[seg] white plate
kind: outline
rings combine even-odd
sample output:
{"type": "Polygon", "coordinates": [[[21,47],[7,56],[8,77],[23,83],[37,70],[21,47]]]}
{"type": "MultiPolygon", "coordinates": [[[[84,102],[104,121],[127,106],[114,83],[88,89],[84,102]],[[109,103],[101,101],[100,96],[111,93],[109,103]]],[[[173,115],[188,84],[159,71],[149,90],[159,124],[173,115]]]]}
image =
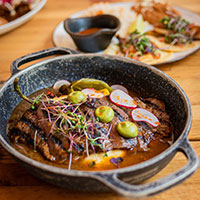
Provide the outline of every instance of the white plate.
{"type": "Polygon", "coordinates": [[[18,27],[23,24],[27,21],[38,12],[39,12],[44,5],[45,5],[47,0],[41,0],[32,10],[20,17],[6,24],[0,26],[0,35],[1,35],[10,31],[18,27]]]}
{"type": "MultiPolygon", "coordinates": [[[[64,47],[69,48],[74,50],[78,50],[70,35],[65,31],[63,21],[56,26],[56,27],[53,33],[52,40],[53,38],[53,42],[56,47],[64,47]]],[[[189,21],[198,25],[200,25],[200,15],[186,9],[181,8],[176,6],[173,7],[180,12],[182,16],[189,21]]],[[[180,60],[200,49],[200,45],[185,51],[176,53],[173,53],[173,55],[170,60],[158,64],[161,64],[173,62],[180,60]]],[[[87,13],[87,10],[83,10],[81,11],[76,13],[69,17],[74,18],[79,17],[85,15],[83,14],[87,13]]],[[[116,6],[130,6],[134,5],[134,3],[126,2],[124,3],[114,3],[111,5],[116,6]]]]}

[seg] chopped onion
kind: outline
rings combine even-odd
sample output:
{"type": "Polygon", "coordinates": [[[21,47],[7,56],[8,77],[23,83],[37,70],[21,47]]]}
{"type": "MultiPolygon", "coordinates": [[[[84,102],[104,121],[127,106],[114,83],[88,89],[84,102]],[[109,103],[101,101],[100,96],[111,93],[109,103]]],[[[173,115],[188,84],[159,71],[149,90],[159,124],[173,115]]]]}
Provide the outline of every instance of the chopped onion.
{"type": "Polygon", "coordinates": [[[55,82],[53,86],[53,90],[54,89],[57,91],[59,91],[60,87],[64,85],[69,86],[71,83],[69,81],[65,80],[60,80],[56,82],[55,82]]]}

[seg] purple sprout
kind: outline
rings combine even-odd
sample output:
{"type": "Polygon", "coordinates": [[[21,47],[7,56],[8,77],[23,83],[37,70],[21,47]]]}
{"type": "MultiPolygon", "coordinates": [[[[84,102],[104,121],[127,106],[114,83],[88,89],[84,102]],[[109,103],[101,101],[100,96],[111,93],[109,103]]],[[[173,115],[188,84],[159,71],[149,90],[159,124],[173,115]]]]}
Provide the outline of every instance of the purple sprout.
{"type": "Polygon", "coordinates": [[[121,163],[123,160],[123,158],[121,157],[114,158],[114,157],[110,159],[110,162],[115,165],[119,168],[120,168],[119,163],[121,163]]]}

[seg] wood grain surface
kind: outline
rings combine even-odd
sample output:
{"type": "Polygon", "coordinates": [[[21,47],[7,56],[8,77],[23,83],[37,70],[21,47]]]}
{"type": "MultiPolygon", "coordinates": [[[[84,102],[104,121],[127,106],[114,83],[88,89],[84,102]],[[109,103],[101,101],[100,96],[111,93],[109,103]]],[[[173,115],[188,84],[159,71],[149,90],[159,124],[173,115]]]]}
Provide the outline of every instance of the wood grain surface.
{"type": "MultiPolygon", "coordinates": [[[[4,35],[0,36],[0,84],[1,84],[10,77],[10,65],[13,60],[26,54],[48,48],[53,47],[52,38],[52,33],[57,24],[62,20],[74,13],[78,11],[86,8],[93,3],[100,1],[98,0],[48,0],[47,3],[43,9],[27,23],[13,31],[4,35]]],[[[73,192],[50,185],[32,176],[26,171],[0,146],[0,200],[34,200],[38,199],[47,200],[81,199],[94,200],[106,199],[115,200],[120,200],[131,199],[110,193],[106,194],[88,193],[73,192]]],[[[162,65],[158,67],[158,68],[166,73],[178,82],[187,94],[191,102],[193,111],[193,122],[189,137],[192,145],[200,159],[200,50],[185,59],[174,63],[162,65]]],[[[157,195],[147,198],[153,200],[196,200],[200,199],[200,172],[198,169],[195,174],[179,185],[157,195]]],[[[169,165],[163,170],[149,181],[155,180],[177,170],[186,164],[187,160],[181,153],[178,153],[169,165]]],[[[170,3],[189,9],[200,14],[200,0],[169,0],[170,3]]],[[[117,2],[111,0],[108,2],[117,2]]]]}

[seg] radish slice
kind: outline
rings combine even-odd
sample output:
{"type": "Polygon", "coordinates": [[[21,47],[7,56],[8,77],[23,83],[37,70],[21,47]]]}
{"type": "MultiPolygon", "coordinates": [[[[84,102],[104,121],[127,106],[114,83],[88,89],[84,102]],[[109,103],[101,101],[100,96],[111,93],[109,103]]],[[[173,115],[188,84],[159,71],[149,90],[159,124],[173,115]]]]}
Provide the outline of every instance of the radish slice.
{"type": "Polygon", "coordinates": [[[112,93],[111,91],[110,98],[111,102],[119,106],[121,106],[127,108],[135,108],[137,107],[137,103],[136,102],[133,98],[123,91],[118,89],[116,91],[115,89],[112,93]]]}
{"type": "Polygon", "coordinates": [[[58,92],[60,88],[60,87],[64,85],[69,86],[70,84],[70,82],[66,80],[60,80],[56,82],[55,82],[53,86],[53,89],[57,90],[58,92]]]}
{"type": "Polygon", "coordinates": [[[118,89],[123,91],[128,94],[128,91],[124,86],[116,84],[114,85],[113,85],[110,87],[114,90],[117,90],[118,89]]]}
{"type": "Polygon", "coordinates": [[[83,89],[82,92],[86,95],[87,95],[91,98],[101,98],[105,96],[103,93],[93,88],[85,88],[87,89],[83,89]]]}
{"type": "Polygon", "coordinates": [[[133,120],[136,121],[143,121],[149,124],[154,127],[157,127],[160,123],[158,119],[155,115],[148,111],[142,108],[137,108],[133,110],[131,114],[133,120]]]}

